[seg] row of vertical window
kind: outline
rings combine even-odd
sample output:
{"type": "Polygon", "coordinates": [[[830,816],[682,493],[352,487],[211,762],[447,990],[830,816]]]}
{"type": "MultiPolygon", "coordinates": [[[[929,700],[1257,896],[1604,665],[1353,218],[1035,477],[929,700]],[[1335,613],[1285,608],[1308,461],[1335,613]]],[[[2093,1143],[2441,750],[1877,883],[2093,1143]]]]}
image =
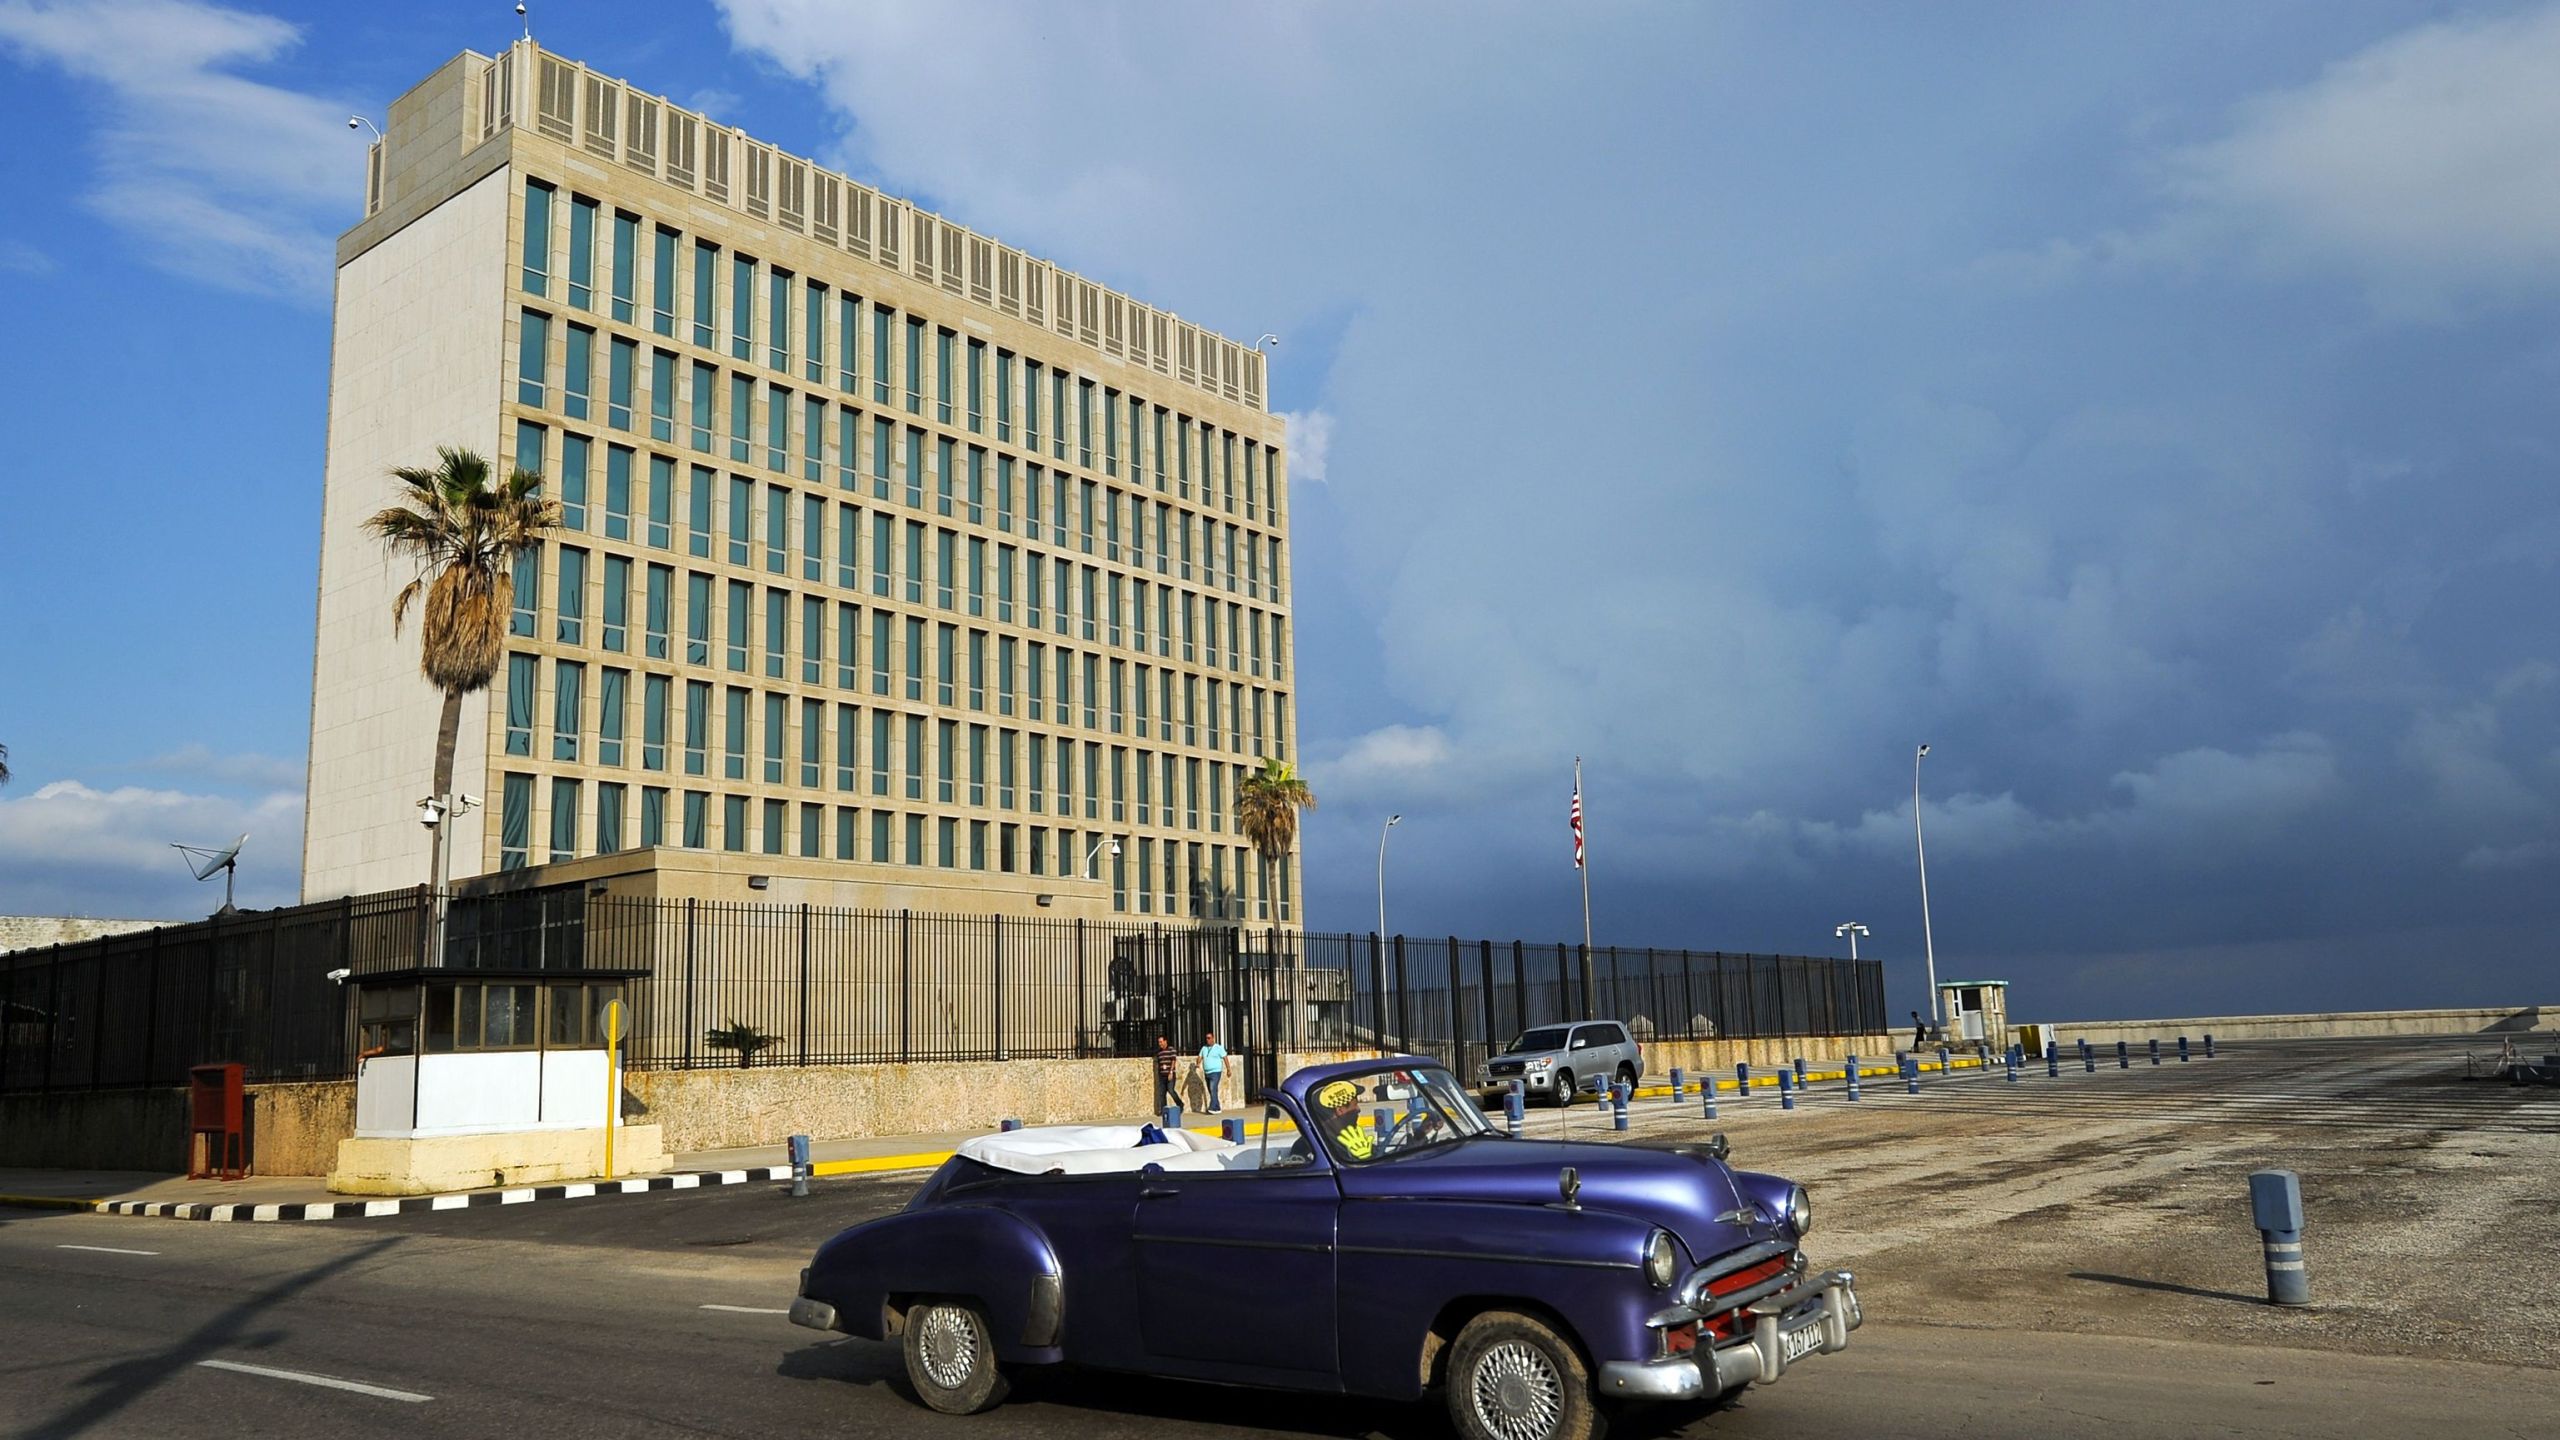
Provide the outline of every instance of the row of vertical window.
{"type": "MultiPolygon", "coordinates": [[[[554,659],[546,697],[538,656],[514,652],[505,671],[502,747],[506,755],[533,758],[542,739],[552,761],[702,776],[721,778],[890,795],[902,775],[906,798],[1042,812],[1054,792],[1062,814],[1074,805],[1079,744],[1070,736],[873,708],[861,705],[608,666],[594,667],[595,689],[590,705],[587,662],[554,659]]],[[[1108,798],[1113,821],[1127,821],[1134,798],[1136,823],[1201,828],[1201,780],[1207,779],[1207,829],[1226,828],[1226,782],[1241,779],[1248,766],[1085,740],[1081,745],[1087,818],[1108,798]],[[1133,792],[1124,769],[1132,755],[1138,768],[1133,792]],[[1151,778],[1160,760],[1162,789],[1151,778]]],[[[1240,743],[1247,713],[1241,693],[1231,688],[1225,708],[1213,691],[1207,708],[1210,748],[1257,755],[1240,743]],[[1220,709],[1239,744],[1218,746],[1220,709]]],[[[1201,709],[1187,703],[1179,743],[1196,745],[1201,709]]],[[[1177,727],[1169,719],[1160,732],[1163,743],[1177,744],[1177,727]]],[[[1062,703],[1057,722],[1072,723],[1062,703]]]]}
{"type": "Polygon", "coordinates": [[[1242,893],[1253,899],[1259,919],[1294,919],[1292,864],[1286,859],[1263,870],[1246,847],[1136,835],[1115,848],[1113,833],[698,790],[594,781],[592,810],[587,805],[588,780],[552,775],[542,815],[536,815],[537,775],[512,771],[503,776],[499,817],[500,869],[520,869],[534,863],[536,833],[546,834],[548,862],[658,845],[721,850],[1062,878],[1110,876],[1115,911],[1176,915],[1201,913],[1208,894],[1242,893]]]}
{"type": "MultiPolygon", "coordinates": [[[[552,428],[530,420],[516,422],[514,467],[541,475],[562,506],[562,529],[673,550],[681,540],[689,554],[786,575],[796,563],[807,579],[825,579],[831,542],[840,584],[859,589],[864,557],[857,505],[838,499],[831,523],[827,496],[606,443],[599,477],[596,442],[586,434],[552,428]]],[[[998,464],[991,501],[981,453],[973,451],[964,475],[948,453],[941,455],[928,507],[922,465],[911,466],[902,497],[881,477],[874,500],[903,499],[908,509],[974,525],[986,525],[1038,545],[1045,529],[1050,544],[1144,570],[1150,538],[1157,574],[1261,599],[1267,569],[1271,600],[1282,599],[1279,540],[1205,517],[1196,530],[1169,506],[1129,496],[1124,509],[1120,493],[1030,466],[1017,523],[1012,467],[998,464]]],[[[893,581],[892,516],[873,509],[871,586],[881,595],[893,581]]],[[[909,587],[922,587],[927,573],[914,562],[904,572],[909,587]]],[[[942,592],[949,595],[957,569],[946,566],[940,575],[942,592]]],[[[969,537],[969,554],[984,555],[985,538],[969,537]]],[[[941,530],[944,550],[959,544],[955,531],[941,530]]],[[[922,535],[924,522],[908,520],[908,534],[922,535]]],[[[1144,576],[1128,576],[1125,583],[1144,590],[1144,576]]],[[[999,544],[1000,556],[1014,555],[1017,546],[999,544]]],[[[1021,546],[1035,568],[1041,556],[1021,546]]]]}
{"type": "MultiPolygon", "coordinates": [[[[1094,470],[1190,498],[1196,480],[1201,501],[1279,525],[1278,479],[1269,449],[1230,431],[890,307],[617,209],[608,217],[598,201],[572,194],[563,207],[552,184],[528,177],[524,189],[520,289],[705,351],[814,384],[923,416],[1041,454],[1094,470]],[[566,209],[565,267],[553,275],[561,209],[566,209]]],[[[616,337],[614,366],[637,365],[636,344],[616,337]]],[[[629,415],[629,386],[620,407],[629,415]]]]}

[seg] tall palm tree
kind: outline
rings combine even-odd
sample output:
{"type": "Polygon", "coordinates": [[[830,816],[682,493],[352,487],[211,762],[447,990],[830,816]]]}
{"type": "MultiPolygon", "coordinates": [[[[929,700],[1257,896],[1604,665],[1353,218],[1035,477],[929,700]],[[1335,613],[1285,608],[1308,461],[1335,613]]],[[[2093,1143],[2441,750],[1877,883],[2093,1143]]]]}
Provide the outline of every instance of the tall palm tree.
{"type": "MultiPolygon", "coordinates": [[[[541,476],[518,469],[493,486],[489,464],[474,451],[440,446],[437,467],[398,467],[391,474],[405,489],[399,502],[362,522],[394,555],[412,560],[417,572],[395,597],[391,614],[397,635],[411,605],[422,597],[421,673],[444,694],[434,762],[433,796],[450,796],[454,755],[464,696],[487,686],[502,664],[510,610],[513,566],[518,553],[539,545],[545,532],[560,524],[560,503],[540,495],[541,476]]],[[[431,840],[430,877],[440,877],[446,825],[438,824],[431,840]]]]}
{"type": "Polygon", "coordinates": [[[1272,866],[1286,859],[1297,839],[1299,811],[1316,807],[1317,798],[1289,762],[1266,756],[1259,768],[1239,782],[1236,805],[1239,830],[1258,853],[1262,863],[1266,905],[1272,893],[1272,866]]]}

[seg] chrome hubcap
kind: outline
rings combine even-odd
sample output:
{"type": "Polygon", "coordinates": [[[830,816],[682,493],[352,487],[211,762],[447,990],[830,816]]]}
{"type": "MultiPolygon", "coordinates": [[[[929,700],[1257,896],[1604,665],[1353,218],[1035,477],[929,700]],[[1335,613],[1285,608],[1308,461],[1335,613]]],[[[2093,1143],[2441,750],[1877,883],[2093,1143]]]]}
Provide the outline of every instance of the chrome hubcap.
{"type": "Polygon", "coordinates": [[[1505,1342],[1487,1351],[1479,1362],[1470,1387],[1474,1413],[1485,1430],[1503,1440],[1541,1440],[1554,1433],[1561,1417],[1562,1386],[1559,1374],[1548,1358],[1533,1346],[1520,1342],[1505,1342]]]}
{"type": "Polygon", "coordinates": [[[922,1366],[928,1377],[938,1388],[956,1391],[971,1380],[980,1358],[977,1332],[965,1312],[951,1307],[931,1307],[921,1319],[919,1348],[922,1366]]]}

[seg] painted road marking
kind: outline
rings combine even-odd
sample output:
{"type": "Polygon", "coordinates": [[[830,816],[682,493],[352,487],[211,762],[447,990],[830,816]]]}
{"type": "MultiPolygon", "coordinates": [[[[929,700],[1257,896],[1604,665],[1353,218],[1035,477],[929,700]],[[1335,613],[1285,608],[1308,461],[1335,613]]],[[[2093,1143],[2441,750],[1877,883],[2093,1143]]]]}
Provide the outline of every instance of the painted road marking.
{"type": "Polygon", "coordinates": [[[161,1252],[113,1247],[71,1244],[58,1244],[57,1248],[73,1250],[139,1256],[158,1256],[161,1252]]]}
{"type": "Polygon", "coordinates": [[[786,1315],[790,1313],[787,1309],[748,1307],[720,1304],[704,1304],[697,1307],[703,1310],[730,1313],[762,1315],[786,1315]]]}
{"type": "Polygon", "coordinates": [[[432,1401],[432,1396],[381,1387],[315,1374],[209,1359],[198,1362],[199,1366],[347,1391],[384,1399],[412,1403],[432,1401]]]}

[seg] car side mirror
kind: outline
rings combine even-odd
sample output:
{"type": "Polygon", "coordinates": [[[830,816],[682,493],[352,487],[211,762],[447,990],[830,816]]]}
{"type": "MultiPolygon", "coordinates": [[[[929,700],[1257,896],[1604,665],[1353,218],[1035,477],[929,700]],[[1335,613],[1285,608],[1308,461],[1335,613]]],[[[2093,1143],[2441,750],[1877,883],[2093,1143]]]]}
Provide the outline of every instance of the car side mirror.
{"type": "Polygon", "coordinates": [[[1729,1140],[1724,1132],[1716,1132],[1706,1144],[1706,1152],[1720,1162],[1726,1160],[1730,1152],[1729,1140]]]}

